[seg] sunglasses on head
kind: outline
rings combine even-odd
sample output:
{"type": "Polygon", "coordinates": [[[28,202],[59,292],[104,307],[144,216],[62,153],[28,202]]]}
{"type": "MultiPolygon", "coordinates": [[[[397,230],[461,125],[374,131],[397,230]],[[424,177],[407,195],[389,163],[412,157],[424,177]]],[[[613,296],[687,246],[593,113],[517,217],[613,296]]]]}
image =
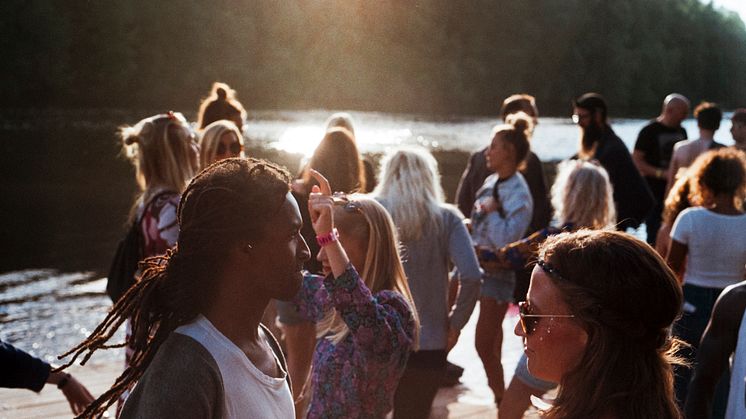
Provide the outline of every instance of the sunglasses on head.
{"type": "Polygon", "coordinates": [[[360,202],[351,200],[347,197],[345,193],[341,192],[335,192],[332,196],[335,205],[340,206],[347,212],[355,212],[362,213],[362,208],[360,202]]]}
{"type": "Polygon", "coordinates": [[[220,155],[224,155],[229,153],[232,155],[238,155],[243,150],[243,146],[239,141],[235,141],[230,143],[227,147],[226,144],[222,142],[218,143],[216,151],[216,154],[220,155]]]}
{"type": "Polygon", "coordinates": [[[522,301],[518,303],[519,311],[519,319],[523,333],[527,336],[533,333],[537,328],[538,323],[541,318],[574,318],[574,315],[562,314],[532,314],[530,304],[526,301],[522,301]]]}

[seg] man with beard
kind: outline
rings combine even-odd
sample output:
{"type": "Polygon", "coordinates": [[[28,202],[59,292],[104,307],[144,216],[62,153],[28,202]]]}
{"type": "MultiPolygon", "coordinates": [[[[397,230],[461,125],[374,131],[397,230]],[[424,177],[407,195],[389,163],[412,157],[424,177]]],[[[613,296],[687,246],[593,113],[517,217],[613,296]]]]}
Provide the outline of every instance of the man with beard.
{"type": "Polygon", "coordinates": [[[647,183],[655,199],[655,206],[645,221],[647,232],[647,242],[654,246],[657,233],[661,223],[661,215],[665,198],[669,167],[675,144],[687,138],[687,131],[680,125],[689,113],[689,100],[681,94],[671,93],[664,100],[661,114],[642,129],[639,134],[632,155],[635,164],[647,183]]]}
{"type": "Polygon", "coordinates": [[[622,141],[614,132],[608,123],[606,102],[602,96],[596,93],[586,93],[573,100],[574,113],[572,117],[574,122],[581,128],[580,149],[577,157],[586,160],[596,160],[607,171],[614,190],[614,198],[618,222],[617,228],[622,231],[638,227],[653,208],[654,199],[650,190],[634,164],[628,149],[622,141]]]}

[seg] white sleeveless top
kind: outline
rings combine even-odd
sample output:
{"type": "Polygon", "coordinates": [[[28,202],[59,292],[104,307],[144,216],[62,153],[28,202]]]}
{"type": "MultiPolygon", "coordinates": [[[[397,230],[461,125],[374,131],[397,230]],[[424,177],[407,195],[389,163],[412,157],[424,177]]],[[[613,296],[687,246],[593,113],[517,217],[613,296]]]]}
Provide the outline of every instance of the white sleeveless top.
{"type": "Polygon", "coordinates": [[[223,409],[224,417],[229,419],[238,418],[266,418],[291,419],[295,417],[294,402],[285,376],[287,371],[282,370],[281,363],[276,359],[278,365],[282,371],[282,377],[274,377],[266,375],[255,366],[237,346],[212,325],[210,321],[200,314],[195,321],[177,328],[175,332],[188,336],[194,339],[207,349],[215,360],[220,371],[224,387],[224,401],[223,409]]]}
{"type": "Polygon", "coordinates": [[[729,394],[726,414],[725,419],[746,419],[746,328],[746,311],[744,311],[739,330],[737,343],[733,360],[731,371],[730,389],[729,394]]]}

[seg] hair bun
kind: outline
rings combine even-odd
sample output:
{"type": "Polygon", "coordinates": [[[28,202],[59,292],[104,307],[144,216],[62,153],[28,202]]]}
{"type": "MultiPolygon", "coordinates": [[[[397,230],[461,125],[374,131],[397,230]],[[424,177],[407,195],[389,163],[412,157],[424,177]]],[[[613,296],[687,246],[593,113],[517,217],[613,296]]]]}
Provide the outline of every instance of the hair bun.
{"type": "Polygon", "coordinates": [[[219,100],[226,100],[227,96],[227,93],[224,87],[219,87],[216,89],[216,93],[219,100]]]}
{"type": "Polygon", "coordinates": [[[518,113],[511,114],[506,117],[506,122],[514,127],[518,131],[523,133],[528,136],[533,127],[533,122],[530,116],[524,112],[516,112],[518,113]]]}

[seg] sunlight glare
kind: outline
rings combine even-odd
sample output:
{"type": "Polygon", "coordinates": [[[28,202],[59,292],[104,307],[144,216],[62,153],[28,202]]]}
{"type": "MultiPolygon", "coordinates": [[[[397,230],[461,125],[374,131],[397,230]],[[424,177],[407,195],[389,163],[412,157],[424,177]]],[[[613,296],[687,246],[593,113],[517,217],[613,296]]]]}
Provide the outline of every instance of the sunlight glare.
{"type": "Polygon", "coordinates": [[[277,149],[291,153],[297,153],[301,154],[305,157],[310,157],[324,136],[324,132],[323,127],[316,125],[302,125],[288,128],[281,134],[278,140],[272,145],[277,149]]]}

